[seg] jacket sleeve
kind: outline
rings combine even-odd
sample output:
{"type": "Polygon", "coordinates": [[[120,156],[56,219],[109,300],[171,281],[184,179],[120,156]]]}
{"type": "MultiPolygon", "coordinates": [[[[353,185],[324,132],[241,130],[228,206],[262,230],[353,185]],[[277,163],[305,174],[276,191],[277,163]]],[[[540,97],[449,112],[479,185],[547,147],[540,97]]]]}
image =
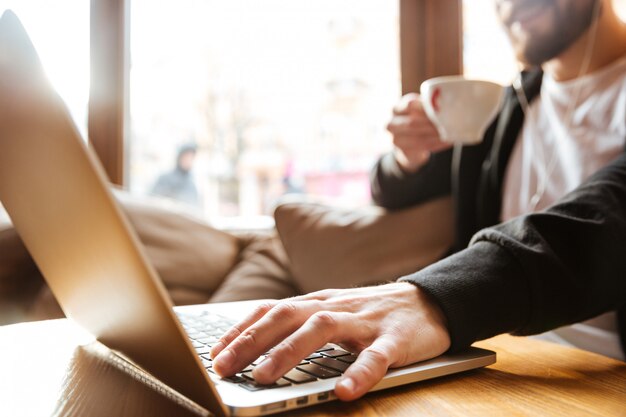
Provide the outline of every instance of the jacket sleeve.
{"type": "Polygon", "coordinates": [[[602,313],[626,307],[626,152],[545,211],[516,218],[506,223],[480,231],[473,238],[468,248],[414,274],[401,278],[418,286],[432,296],[446,315],[452,342],[451,351],[463,348],[476,341],[507,332],[522,335],[537,333],[597,316],[602,313]]]}
{"type": "Polygon", "coordinates": [[[415,173],[407,173],[401,169],[392,153],[385,154],[377,163],[371,173],[371,189],[374,202],[381,207],[392,210],[406,208],[442,196],[450,194],[451,190],[451,171],[452,149],[433,154],[428,162],[415,173]]]}

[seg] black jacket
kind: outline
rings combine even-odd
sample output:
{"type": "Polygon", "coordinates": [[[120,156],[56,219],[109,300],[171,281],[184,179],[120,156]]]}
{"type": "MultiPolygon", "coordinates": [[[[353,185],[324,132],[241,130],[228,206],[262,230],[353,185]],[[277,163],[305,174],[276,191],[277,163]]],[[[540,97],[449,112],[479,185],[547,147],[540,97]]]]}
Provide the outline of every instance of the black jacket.
{"type": "MultiPolygon", "coordinates": [[[[510,155],[523,123],[523,113],[514,89],[508,88],[502,111],[488,130],[481,144],[435,154],[428,163],[415,174],[404,174],[390,154],[380,159],[372,174],[372,194],[377,204],[389,209],[400,209],[443,195],[452,194],[456,212],[456,240],[452,255],[418,272],[402,278],[420,287],[436,300],[446,316],[452,341],[451,351],[463,348],[476,341],[507,332],[521,335],[534,334],[591,318],[605,312],[617,310],[622,349],[626,348],[626,152],[545,211],[519,217],[499,226],[504,175],[510,155]]],[[[542,73],[536,71],[523,74],[524,90],[531,101],[539,93],[542,73]]]]}

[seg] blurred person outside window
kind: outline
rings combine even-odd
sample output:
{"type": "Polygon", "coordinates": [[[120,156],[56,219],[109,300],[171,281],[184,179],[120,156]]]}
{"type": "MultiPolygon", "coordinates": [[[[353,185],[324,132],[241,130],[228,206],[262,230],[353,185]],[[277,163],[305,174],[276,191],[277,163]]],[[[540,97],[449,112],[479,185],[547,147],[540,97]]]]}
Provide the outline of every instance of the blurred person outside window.
{"type": "Polygon", "coordinates": [[[159,176],[151,191],[151,194],[165,197],[191,205],[195,206],[199,204],[199,194],[192,175],[192,169],[196,157],[197,149],[196,145],[191,144],[181,146],[177,154],[175,162],[175,167],[171,170],[159,176]]]}

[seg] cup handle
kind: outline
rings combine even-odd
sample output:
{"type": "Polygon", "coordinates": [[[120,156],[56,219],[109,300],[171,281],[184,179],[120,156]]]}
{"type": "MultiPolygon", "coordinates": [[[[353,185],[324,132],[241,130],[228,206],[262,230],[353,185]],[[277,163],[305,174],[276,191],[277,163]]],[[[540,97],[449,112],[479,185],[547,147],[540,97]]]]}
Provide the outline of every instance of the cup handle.
{"type": "Polygon", "coordinates": [[[440,87],[436,87],[433,91],[430,98],[430,103],[432,108],[435,113],[439,113],[440,110],[439,101],[441,95],[441,91],[440,87]]]}

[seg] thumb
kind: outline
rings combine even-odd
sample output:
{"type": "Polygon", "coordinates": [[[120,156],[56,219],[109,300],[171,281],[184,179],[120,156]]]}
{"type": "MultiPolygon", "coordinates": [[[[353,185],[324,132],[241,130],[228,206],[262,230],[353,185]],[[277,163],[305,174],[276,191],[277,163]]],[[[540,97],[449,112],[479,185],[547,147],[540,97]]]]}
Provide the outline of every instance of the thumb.
{"type": "Polygon", "coordinates": [[[393,346],[392,342],[379,338],[370,346],[362,351],[355,362],[348,368],[336,385],[335,392],[338,398],[344,401],[350,401],[361,397],[377,384],[385,375],[390,364],[396,362],[391,353],[396,350],[393,346]]]}

